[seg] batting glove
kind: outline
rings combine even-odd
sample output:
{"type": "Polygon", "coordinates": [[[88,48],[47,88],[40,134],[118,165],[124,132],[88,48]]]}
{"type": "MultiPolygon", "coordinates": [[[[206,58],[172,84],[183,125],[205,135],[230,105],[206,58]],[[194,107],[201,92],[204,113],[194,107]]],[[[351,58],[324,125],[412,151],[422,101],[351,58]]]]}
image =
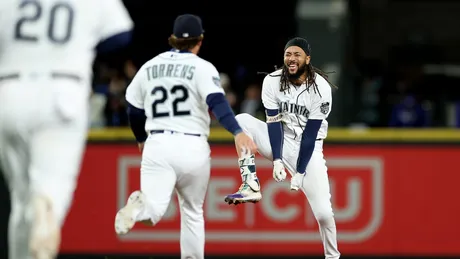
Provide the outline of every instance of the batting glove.
{"type": "Polygon", "coordinates": [[[281,182],[285,180],[287,175],[282,160],[278,160],[280,159],[273,161],[273,177],[277,182],[281,182]]]}
{"type": "Polygon", "coordinates": [[[297,191],[302,188],[304,179],[305,179],[305,174],[299,173],[297,172],[291,179],[291,185],[290,187],[292,191],[297,191]]]}

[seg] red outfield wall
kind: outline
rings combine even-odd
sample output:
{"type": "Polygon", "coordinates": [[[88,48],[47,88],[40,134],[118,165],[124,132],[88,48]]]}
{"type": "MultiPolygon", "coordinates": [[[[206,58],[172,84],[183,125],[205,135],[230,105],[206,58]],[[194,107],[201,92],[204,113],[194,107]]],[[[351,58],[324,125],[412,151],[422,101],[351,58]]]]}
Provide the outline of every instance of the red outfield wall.
{"type": "MultiPolygon", "coordinates": [[[[418,146],[326,145],[325,152],[331,182],[332,196],[339,236],[339,244],[342,254],[391,255],[460,255],[460,206],[457,200],[460,177],[458,162],[460,158],[460,146],[418,146]]],[[[229,206],[223,202],[224,195],[236,191],[240,183],[240,178],[233,146],[212,145],[212,176],[205,205],[207,254],[278,254],[282,255],[315,254],[320,255],[322,251],[316,222],[302,193],[289,192],[289,181],[277,183],[271,179],[271,163],[260,157],[257,159],[259,176],[262,183],[264,199],[259,203],[240,206],[229,206]]],[[[139,187],[139,165],[140,157],[136,145],[114,144],[89,144],[86,153],[73,205],[64,227],[62,248],[64,253],[145,254],[176,254],[180,251],[178,242],[180,225],[177,201],[173,202],[163,220],[153,228],[138,226],[128,235],[121,239],[114,233],[113,220],[118,207],[122,205],[131,191],[139,187]]]]}

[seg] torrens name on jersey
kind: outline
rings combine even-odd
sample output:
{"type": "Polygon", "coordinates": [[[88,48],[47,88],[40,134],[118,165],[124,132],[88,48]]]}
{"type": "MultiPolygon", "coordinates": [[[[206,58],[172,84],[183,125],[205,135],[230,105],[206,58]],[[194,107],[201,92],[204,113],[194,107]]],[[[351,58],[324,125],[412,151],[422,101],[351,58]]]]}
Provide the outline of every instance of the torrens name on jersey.
{"type": "Polygon", "coordinates": [[[279,112],[282,113],[292,113],[296,114],[300,116],[305,116],[303,117],[308,118],[310,112],[309,111],[305,106],[287,102],[280,102],[280,107],[279,112]]]}
{"type": "Polygon", "coordinates": [[[151,80],[165,77],[178,78],[192,80],[194,76],[195,68],[196,70],[195,66],[190,65],[176,64],[157,64],[146,68],[147,75],[147,79],[150,81],[151,80]]]}

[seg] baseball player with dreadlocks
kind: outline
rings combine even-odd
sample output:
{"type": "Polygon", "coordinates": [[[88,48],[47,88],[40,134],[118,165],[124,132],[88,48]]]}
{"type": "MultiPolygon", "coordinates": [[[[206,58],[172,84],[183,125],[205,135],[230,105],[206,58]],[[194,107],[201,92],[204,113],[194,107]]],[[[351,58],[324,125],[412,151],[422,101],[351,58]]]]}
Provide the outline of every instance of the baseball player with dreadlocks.
{"type": "MultiPolygon", "coordinates": [[[[273,176],[276,181],[284,181],[286,177],[285,166],[292,176],[290,188],[295,191],[302,190],[306,195],[315,217],[318,222],[326,259],[336,259],[340,257],[337,245],[337,238],[335,221],[333,215],[327,170],[323,153],[323,141],[327,135],[328,124],[327,119],[331,109],[332,101],[332,93],[331,89],[336,87],[329,82],[325,73],[311,65],[311,49],[307,40],[297,37],[287,42],[284,51],[284,67],[264,77],[262,89],[262,101],[266,110],[266,124],[248,114],[240,114],[236,116],[238,122],[245,132],[254,139],[260,154],[273,162],[273,176]]],[[[260,183],[256,174],[255,158],[254,154],[246,155],[238,151],[240,171],[243,183],[237,192],[226,196],[225,201],[230,204],[235,204],[260,201],[262,197],[260,183]]]]}

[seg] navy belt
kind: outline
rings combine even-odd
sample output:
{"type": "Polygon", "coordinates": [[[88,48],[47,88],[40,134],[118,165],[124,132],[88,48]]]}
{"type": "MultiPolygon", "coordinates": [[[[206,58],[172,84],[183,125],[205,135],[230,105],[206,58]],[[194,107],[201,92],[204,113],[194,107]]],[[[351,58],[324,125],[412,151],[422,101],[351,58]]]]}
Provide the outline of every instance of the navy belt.
{"type": "Polygon", "coordinates": [[[201,134],[191,133],[184,133],[175,131],[167,130],[150,130],[150,134],[179,134],[190,136],[194,136],[199,137],[203,136],[201,134]]]}
{"type": "MultiPolygon", "coordinates": [[[[78,82],[82,81],[82,78],[80,76],[73,74],[69,73],[57,72],[51,72],[50,75],[51,78],[56,79],[68,79],[73,80],[78,82]]],[[[16,80],[20,78],[20,73],[12,73],[10,74],[0,75],[0,81],[12,80],[16,80]]]]}

